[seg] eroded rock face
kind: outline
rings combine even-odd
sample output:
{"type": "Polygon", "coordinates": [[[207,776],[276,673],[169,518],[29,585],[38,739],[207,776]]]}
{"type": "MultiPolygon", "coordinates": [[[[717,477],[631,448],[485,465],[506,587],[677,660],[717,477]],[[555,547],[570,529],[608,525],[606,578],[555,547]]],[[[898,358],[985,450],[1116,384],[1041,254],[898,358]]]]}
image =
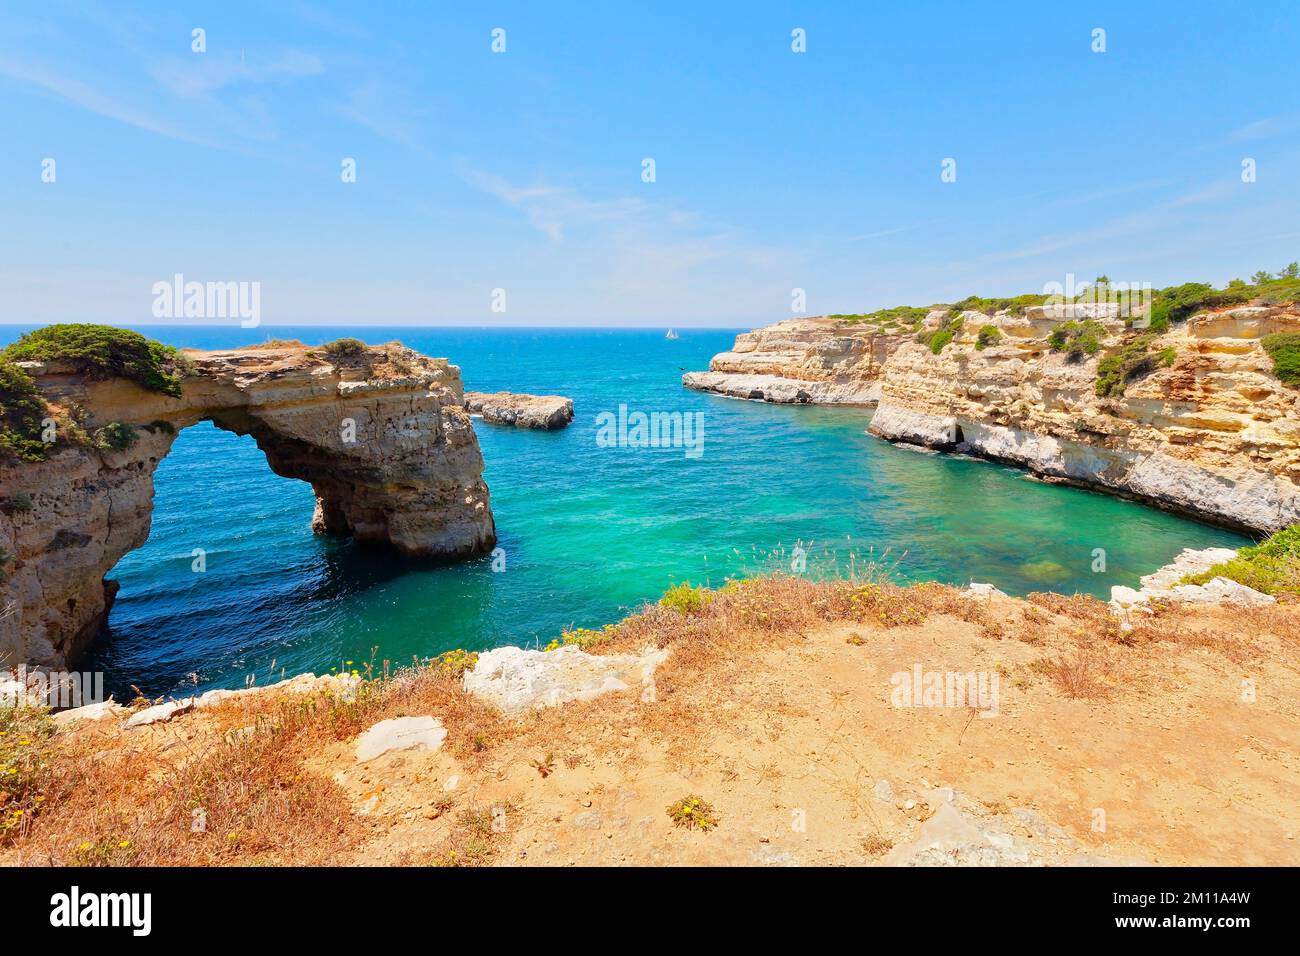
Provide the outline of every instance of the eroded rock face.
{"type": "Polygon", "coordinates": [[[1099,360],[1121,347],[1122,322],[1102,316],[1108,334],[1099,353],[1074,361],[1048,347],[1046,336],[1061,319],[1038,308],[1023,316],[980,317],[1002,331],[1000,343],[978,351],[974,346],[979,323],[967,320],[962,333],[938,355],[914,341],[898,347],[884,368],[880,401],[869,430],[883,438],[939,448],[953,448],[1019,465],[1043,477],[1129,494],[1168,509],[1212,519],[1235,528],[1272,532],[1300,519],[1300,391],[1280,383],[1258,339],[1273,331],[1300,330],[1300,312],[1292,306],[1277,308],[1248,307],[1195,316],[1160,337],[1149,347],[1152,354],[1173,348],[1173,362],[1131,382],[1119,398],[1099,398],[1095,391],[1099,360]]]}
{"type": "Polygon", "coordinates": [[[475,392],[465,392],[465,408],[469,413],[481,415],[484,420],[492,423],[544,430],[554,430],[566,427],[573,419],[573,400],[560,396],[541,396],[504,392],[489,393],[475,392]]]}
{"type": "Polygon", "coordinates": [[[256,440],[274,473],[311,482],[317,497],[315,530],[390,545],[406,555],[452,560],[479,554],[494,547],[495,531],[478,442],[465,409],[458,367],[395,344],[367,348],[356,356],[332,358],[321,350],[293,345],[186,354],[193,366],[179,399],[150,392],[125,379],[92,380],[76,367],[50,363],[29,368],[48,399],[58,408],[83,407],[88,430],[117,420],[135,426],[136,441],[121,452],[60,443],[44,463],[0,463],[0,548],[11,557],[0,580],[0,665],[32,664],[62,666],[79,659],[104,624],[117,587],[104,577],[123,555],[146,541],[153,508],[153,473],[181,429],[202,420],[256,440]]]}
{"type": "Polygon", "coordinates": [[[711,360],[709,372],[687,372],[682,383],[690,388],[741,398],[780,403],[839,404],[874,406],[879,398],[878,381],[887,358],[910,336],[903,333],[884,333],[872,326],[859,326],[826,317],[784,321],[737,336],[732,351],[720,353],[711,360]]]}

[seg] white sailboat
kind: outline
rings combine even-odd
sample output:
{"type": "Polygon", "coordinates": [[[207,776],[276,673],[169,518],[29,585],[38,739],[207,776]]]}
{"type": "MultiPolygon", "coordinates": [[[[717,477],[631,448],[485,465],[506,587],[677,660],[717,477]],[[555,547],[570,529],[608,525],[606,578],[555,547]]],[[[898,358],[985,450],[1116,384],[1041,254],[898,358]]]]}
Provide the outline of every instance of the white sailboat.
{"type": "Polygon", "coordinates": [[[668,340],[676,340],[680,338],[679,334],[675,332],[672,328],[669,328],[665,337],[668,340]]]}

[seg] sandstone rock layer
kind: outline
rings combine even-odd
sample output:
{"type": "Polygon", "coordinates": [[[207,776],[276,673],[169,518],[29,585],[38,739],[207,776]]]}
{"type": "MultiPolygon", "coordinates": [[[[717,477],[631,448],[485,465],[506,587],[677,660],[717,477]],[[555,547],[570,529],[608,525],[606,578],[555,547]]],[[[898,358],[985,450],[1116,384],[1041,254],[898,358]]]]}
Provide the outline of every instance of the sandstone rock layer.
{"type": "Polygon", "coordinates": [[[889,356],[909,337],[901,332],[883,332],[873,325],[858,326],[826,317],[792,319],[737,336],[733,349],[714,356],[708,372],[687,372],[682,379],[687,387],[734,397],[780,403],[838,404],[874,406],[879,398],[879,377],[889,356]]]}
{"type": "Polygon", "coordinates": [[[1031,308],[1024,317],[1001,316],[992,320],[1004,333],[998,345],[975,349],[976,323],[968,321],[955,341],[937,355],[915,341],[901,346],[886,365],[881,383],[881,398],[869,430],[880,437],[943,449],[957,449],[1021,466],[1042,477],[1127,494],[1155,505],[1241,529],[1272,532],[1300,519],[1300,390],[1279,381],[1259,340],[1271,331],[1300,330],[1300,314],[1292,308],[1249,307],[1195,316],[1155,339],[1148,349],[1154,357],[1165,351],[1170,361],[1131,381],[1119,396],[1097,396],[1098,362],[1128,341],[1121,322],[1106,321],[1107,335],[1096,354],[1073,357],[1050,349],[1046,335],[1058,319],[1031,308]]]}
{"type": "Polygon", "coordinates": [[[325,350],[289,343],[236,350],[186,353],[191,366],[179,399],[144,390],[130,380],[89,378],[80,367],[52,362],[28,367],[54,408],[83,410],[87,432],[113,421],[132,425],[136,440],[125,450],[99,449],[88,443],[59,441],[45,463],[0,462],[0,548],[11,557],[0,580],[0,666],[28,663],[61,666],[79,658],[103,626],[117,587],[104,577],[124,554],[144,543],[150,530],[154,472],[181,429],[203,420],[256,441],[276,474],[311,482],[317,498],[314,529],[392,546],[404,555],[451,560],[481,553],[495,545],[495,531],[480,449],[465,407],[459,369],[444,359],[426,357],[395,343],[334,356],[325,350]]]}

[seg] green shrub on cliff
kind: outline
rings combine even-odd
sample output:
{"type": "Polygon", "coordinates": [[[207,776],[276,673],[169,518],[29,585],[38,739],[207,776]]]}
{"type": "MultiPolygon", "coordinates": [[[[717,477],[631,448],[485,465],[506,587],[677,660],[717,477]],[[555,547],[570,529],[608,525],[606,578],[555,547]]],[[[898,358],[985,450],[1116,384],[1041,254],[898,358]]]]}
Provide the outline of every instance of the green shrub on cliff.
{"type": "Polygon", "coordinates": [[[694,614],[699,612],[711,601],[712,595],[705,587],[693,587],[688,581],[667,590],[658,602],[660,606],[684,615],[694,614]]]}
{"type": "Polygon", "coordinates": [[[47,405],[34,381],[26,371],[0,354],[0,454],[26,461],[41,461],[46,459],[46,447],[41,437],[42,421],[48,414],[47,405]]]}
{"type": "Polygon", "coordinates": [[[932,353],[937,355],[950,343],[958,332],[962,329],[964,322],[959,312],[951,310],[948,316],[936,329],[927,331],[923,330],[918,332],[916,336],[916,341],[929,347],[932,353]]]}
{"type": "Polygon", "coordinates": [[[1048,338],[1050,348],[1054,351],[1065,351],[1070,359],[1076,361],[1087,355],[1095,354],[1100,349],[1100,340],[1106,336],[1105,326],[1093,320],[1087,320],[1081,323],[1074,320],[1070,320],[1063,323],[1051,332],[1048,338]]]}
{"type": "Polygon", "coordinates": [[[1127,384],[1152,372],[1158,367],[1172,365],[1176,359],[1176,351],[1171,346],[1153,354],[1149,348],[1157,336],[1152,332],[1144,332],[1125,345],[1117,354],[1102,359],[1098,364],[1098,376],[1095,387],[1096,394],[1100,397],[1121,397],[1127,384]]]}
{"type": "Polygon", "coordinates": [[[1001,333],[996,326],[990,324],[982,326],[978,331],[975,349],[982,350],[989,346],[997,344],[1001,338],[1001,333]]]}
{"type": "Polygon", "coordinates": [[[1274,534],[1259,544],[1241,549],[1235,557],[1202,573],[1185,577],[1180,584],[1204,584],[1216,577],[1224,577],[1267,594],[1300,594],[1300,524],[1295,524],[1274,534]]]}
{"type": "Polygon", "coordinates": [[[95,430],[92,437],[95,446],[101,450],[123,451],[133,446],[138,439],[138,434],[133,426],[128,423],[120,421],[113,421],[95,430]]]}
{"type": "Polygon", "coordinates": [[[181,378],[187,365],[178,351],[130,330],[91,324],[60,324],[23,334],[18,341],[4,350],[4,356],[13,361],[45,361],[62,359],[77,362],[93,375],[127,377],[148,390],[179,398],[181,391],[181,378]]]}
{"type": "Polygon", "coordinates": [[[367,354],[368,348],[363,342],[355,338],[344,337],[325,344],[321,348],[329,357],[336,360],[343,359],[353,359],[361,357],[367,354]]]}
{"type": "Polygon", "coordinates": [[[1300,386],[1300,332],[1281,332],[1264,336],[1260,343],[1272,360],[1274,374],[1287,385],[1300,386]]]}

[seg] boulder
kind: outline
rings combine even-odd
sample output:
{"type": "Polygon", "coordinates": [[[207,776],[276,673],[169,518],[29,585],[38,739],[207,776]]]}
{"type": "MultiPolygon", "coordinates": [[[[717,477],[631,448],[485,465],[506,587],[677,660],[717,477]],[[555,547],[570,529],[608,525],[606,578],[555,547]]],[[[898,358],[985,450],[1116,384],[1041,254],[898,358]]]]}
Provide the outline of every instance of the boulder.
{"type": "Polygon", "coordinates": [[[565,646],[549,651],[531,650],[515,647],[501,647],[480,654],[474,668],[463,675],[463,686],[468,693],[492,702],[508,714],[518,714],[533,709],[592,699],[604,694],[649,685],[656,667],[668,656],[668,650],[648,647],[639,655],[627,654],[593,655],[575,646],[565,646]]]}
{"type": "Polygon", "coordinates": [[[560,396],[548,395],[543,396],[504,392],[489,393],[475,392],[464,392],[465,408],[471,415],[479,415],[486,421],[498,424],[509,425],[540,430],[556,430],[566,427],[573,419],[573,403],[571,399],[560,396]]]}
{"type": "Polygon", "coordinates": [[[356,757],[357,763],[365,763],[390,752],[416,749],[439,750],[446,738],[447,732],[439,719],[431,716],[408,716],[381,721],[371,727],[357,739],[356,757]]]}

